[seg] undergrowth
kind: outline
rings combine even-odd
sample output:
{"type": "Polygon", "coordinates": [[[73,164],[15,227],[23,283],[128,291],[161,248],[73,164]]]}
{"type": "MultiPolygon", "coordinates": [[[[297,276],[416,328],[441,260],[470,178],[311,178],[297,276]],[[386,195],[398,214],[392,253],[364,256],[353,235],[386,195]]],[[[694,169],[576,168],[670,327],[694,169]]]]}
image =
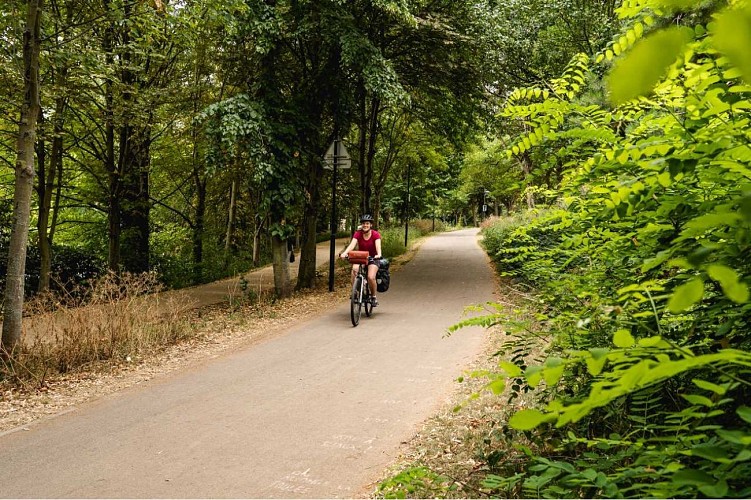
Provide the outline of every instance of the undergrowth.
{"type": "Polygon", "coordinates": [[[39,387],[44,385],[48,377],[83,369],[97,363],[106,362],[119,363],[128,361],[140,354],[182,341],[190,335],[191,329],[184,314],[192,305],[187,296],[176,293],[160,296],[161,286],[155,274],[149,273],[138,275],[123,274],[118,276],[110,272],[86,287],[82,285],[62,295],[46,294],[38,295],[25,305],[25,331],[24,341],[15,352],[0,355],[0,381],[5,384],[29,387],[39,387]]]}

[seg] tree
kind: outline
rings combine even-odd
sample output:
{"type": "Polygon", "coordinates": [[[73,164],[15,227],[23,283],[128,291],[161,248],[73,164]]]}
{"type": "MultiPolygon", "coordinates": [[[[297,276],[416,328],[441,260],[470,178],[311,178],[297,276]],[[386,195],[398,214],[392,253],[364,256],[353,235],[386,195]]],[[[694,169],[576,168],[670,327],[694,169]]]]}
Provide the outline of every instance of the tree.
{"type": "Polygon", "coordinates": [[[24,86],[24,99],[21,110],[18,134],[13,216],[13,223],[10,239],[8,259],[8,268],[3,306],[3,316],[2,347],[5,352],[13,352],[21,341],[24,292],[25,265],[34,175],[34,149],[37,121],[40,111],[39,84],[40,24],[42,14],[43,0],[27,0],[27,8],[26,23],[23,36],[24,86]]]}

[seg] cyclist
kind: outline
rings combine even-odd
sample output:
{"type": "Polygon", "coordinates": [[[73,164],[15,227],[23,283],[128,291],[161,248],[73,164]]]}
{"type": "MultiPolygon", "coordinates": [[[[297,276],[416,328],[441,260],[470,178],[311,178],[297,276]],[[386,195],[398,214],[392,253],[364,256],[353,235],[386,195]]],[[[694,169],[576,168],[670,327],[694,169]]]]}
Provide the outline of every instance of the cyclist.
{"type": "MultiPolygon", "coordinates": [[[[374,218],[369,214],[365,214],[360,217],[361,228],[354,233],[352,240],[348,246],[340,255],[341,258],[346,258],[349,252],[356,248],[361,251],[368,251],[370,257],[376,260],[381,259],[381,235],[373,229],[374,218]]],[[[376,276],[379,266],[378,262],[370,261],[368,264],[368,283],[371,294],[371,302],[374,307],[379,306],[376,295],[377,289],[376,280],[376,276]]],[[[354,283],[358,270],[358,265],[353,265],[352,270],[352,283],[354,283]]]]}

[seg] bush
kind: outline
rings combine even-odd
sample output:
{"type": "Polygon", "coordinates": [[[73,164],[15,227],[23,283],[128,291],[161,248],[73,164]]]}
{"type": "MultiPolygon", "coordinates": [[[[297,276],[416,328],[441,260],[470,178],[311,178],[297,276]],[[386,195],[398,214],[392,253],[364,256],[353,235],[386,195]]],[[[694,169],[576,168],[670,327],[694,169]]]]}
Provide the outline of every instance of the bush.
{"type": "MultiPolygon", "coordinates": [[[[71,294],[80,289],[78,287],[86,284],[100,276],[106,268],[105,262],[101,258],[87,250],[75,247],[60,245],[54,245],[52,250],[51,277],[50,287],[54,291],[64,294],[71,294]]],[[[39,272],[41,265],[38,247],[30,245],[27,250],[25,273],[25,296],[32,297],[38,290],[40,277],[39,272]]],[[[0,294],[4,292],[5,282],[7,273],[8,239],[0,237],[0,294]]]]}

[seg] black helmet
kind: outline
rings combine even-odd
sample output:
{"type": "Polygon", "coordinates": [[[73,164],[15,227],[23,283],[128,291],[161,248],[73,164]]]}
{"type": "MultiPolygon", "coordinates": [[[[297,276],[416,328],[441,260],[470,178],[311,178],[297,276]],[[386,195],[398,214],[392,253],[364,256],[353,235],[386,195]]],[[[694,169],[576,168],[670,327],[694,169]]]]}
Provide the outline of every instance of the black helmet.
{"type": "Polygon", "coordinates": [[[360,217],[360,222],[369,222],[373,223],[374,221],[373,216],[369,214],[365,214],[360,217]]]}

